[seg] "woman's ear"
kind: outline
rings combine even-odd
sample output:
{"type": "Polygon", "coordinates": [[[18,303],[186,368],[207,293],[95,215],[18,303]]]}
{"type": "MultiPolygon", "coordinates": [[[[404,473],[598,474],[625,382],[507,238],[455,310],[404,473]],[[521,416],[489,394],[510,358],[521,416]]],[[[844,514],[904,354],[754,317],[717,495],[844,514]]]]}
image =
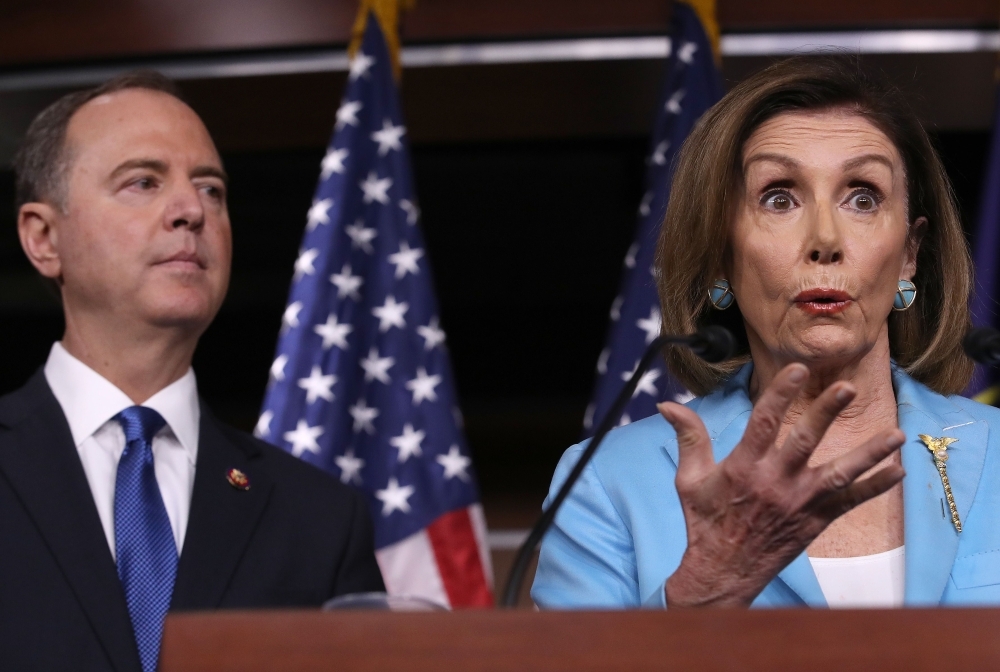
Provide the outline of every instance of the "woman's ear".
{"type": "Polygon", "coordinates": [[[58,239],[56,223],[58,215],[57,209],[47,203],[33,202],[22,205],[18,213],[18,232],[22,248],[30,261],[42,276],[58,280],[61,275],[61,262],[58,250],[58,239]]]}
{"type": "Polygon", "coordinates": [[[917,218],[909,228],[907,239],[905,247],[903,264],[900,279],[912,280],[916,273],[917,267],[917,259],[919,248],[928,226],[928,221],[926,217],[922,216],[917,218]]]}

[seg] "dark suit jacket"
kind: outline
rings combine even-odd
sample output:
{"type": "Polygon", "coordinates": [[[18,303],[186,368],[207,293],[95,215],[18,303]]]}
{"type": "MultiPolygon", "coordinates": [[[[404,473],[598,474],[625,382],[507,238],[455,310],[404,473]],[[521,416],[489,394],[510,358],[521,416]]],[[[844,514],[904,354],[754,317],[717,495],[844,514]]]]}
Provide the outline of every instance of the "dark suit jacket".
{"type": "MultiPolygon", "coordinates": [[[[93,498],[62,410],[40,370],[23,388],[0,399],[0,668],[7,670],[140,672],[141,668],[123,593],[93,498]]],[[[219,423],[203,406],[194,486],[187,529],[174,588],[172,610],[298,606],[314,608],[335,595],[384,589],[374,556],[372,525],[362,497],[325,473],[269,445],[219,423]],[[250,490],[235,489],[225,478],[231,468],[241,469],[249,478],[250,490]]]]}

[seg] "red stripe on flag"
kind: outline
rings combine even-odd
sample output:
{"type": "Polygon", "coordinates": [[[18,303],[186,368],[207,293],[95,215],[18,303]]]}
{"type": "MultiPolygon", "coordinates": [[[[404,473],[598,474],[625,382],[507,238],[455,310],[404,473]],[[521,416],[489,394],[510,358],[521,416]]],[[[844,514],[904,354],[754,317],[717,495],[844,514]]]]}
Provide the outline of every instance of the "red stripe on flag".
{"type": "Polygon", "coordinates": [[[453,608],[474,607],[492,607],[493,597],[486,580],[472,523],[467,509],[463,508],[444,514],[429,525],[426,529],[450,604],[453,608]]]}

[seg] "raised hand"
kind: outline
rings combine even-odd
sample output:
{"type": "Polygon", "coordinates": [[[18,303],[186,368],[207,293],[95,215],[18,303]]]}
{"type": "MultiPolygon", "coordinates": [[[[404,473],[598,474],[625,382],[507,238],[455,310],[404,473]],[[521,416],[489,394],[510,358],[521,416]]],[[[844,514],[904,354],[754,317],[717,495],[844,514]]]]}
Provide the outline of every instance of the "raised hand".
{"type": "Polygon", "coordinates": [[[676,486],[685,516],[688,545],[678,570],[666,581],[667,606],[749,606],[755,597],[836,518],[864,502],[883,493],[902,480],[904,472],[900,464],[892,464],[859,481],[859,477],[900,448],[906,437],[898,428],[883,430],[850,452],[818,467],[807,466],[810,457],[834,419],[852,402],[856,393],[851,384],[840,381],[827,388],[800,417],[780,447],[774,445],[784,418],[808,378],[808,370],[803,364],[792,364],[782,369],[757,401],[742,439],[726,459],[716,465],[708,432],[695,411],[668,401],[658,408],[677,433],[679,458],[676,486]]]}

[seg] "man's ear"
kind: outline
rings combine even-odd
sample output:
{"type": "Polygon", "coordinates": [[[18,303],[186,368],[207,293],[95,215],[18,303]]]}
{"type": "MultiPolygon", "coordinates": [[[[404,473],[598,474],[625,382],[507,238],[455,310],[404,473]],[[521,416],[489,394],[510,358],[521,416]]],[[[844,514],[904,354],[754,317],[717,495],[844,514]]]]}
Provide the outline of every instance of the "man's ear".
{"type": "Polygon", "coordinates": [[[22,205],[18,213],[18,232],[22,248],[30,261],[42,276],[59,281],[62,272],[59,252],[56,222],[58,215],[57,209],[47,203],[33,202],[22,205]]]}
{"type": "Polygon", "coordinates": [[[928,226],[928,219],[923,216],[917,218],[909,228],[908,235],[904,252],[904,261],[901,273],[901,279],[912,280],[916,273],[917,267],[917,259],[919,248],[928,226]]]}

